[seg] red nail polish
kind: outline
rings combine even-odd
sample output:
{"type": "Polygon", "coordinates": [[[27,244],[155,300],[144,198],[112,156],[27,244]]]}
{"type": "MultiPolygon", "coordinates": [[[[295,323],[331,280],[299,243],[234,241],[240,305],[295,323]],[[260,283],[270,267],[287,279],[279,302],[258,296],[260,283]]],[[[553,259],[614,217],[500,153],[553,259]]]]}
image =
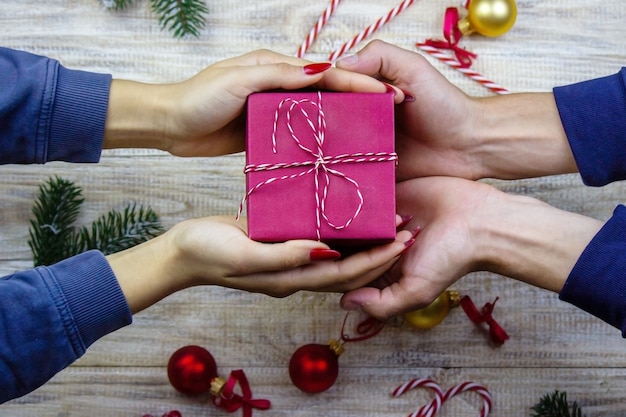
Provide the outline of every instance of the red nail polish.
{"type": "Polygon", "coordinates": [[[405,97],[403,101],[404,102],[413,102],[415,101],[415,97],[410,93],[407,91],[402,89],[403,93],[404,93],[405,97]]]}
{"type": "Polygon", "coordinates": [[[404,243],[405,247],[400,254],[401,255],[403,255],[412,247],[416,240],[414,239],[416,238],[412,238],[410,239],[404,243]]]}
{"type": "Polygon", "coordinates": [[[388,93],[393,93],[394,95],[394,97],[397,93],[394,87],[387,83],[383,83],[385,86],[388,93]]]}
{"type": "Polygon", "coordinates": [[[415,239],[421,231],[421,229],[419,226],[415,228],[413,232],[412,237],[413,238],[415,239]]]}
{"type": "Polygon", "coordinates": [[[312,75],[320,73],[325,71],[329,69],[332,65],[331,63],[326,62],[324,63],[315,63],[309,64],[303,67],[303,69],[304,73],[308,75],[312,75]]]}
{"type": "Polygon", "coordinates": [[[337,251],[329,249],[312,249],[310,252],[310,260],[313,261],[332,260],[340,258],[341,254],[337,251]]]}
{"type": "Polygon", "coordinates": [[[402,215],[401,217],[402,221],[401,222],[397,227],[397,229],[400,229],[407,225],[412,219],[414,217],[410,215],[402,215]]]}

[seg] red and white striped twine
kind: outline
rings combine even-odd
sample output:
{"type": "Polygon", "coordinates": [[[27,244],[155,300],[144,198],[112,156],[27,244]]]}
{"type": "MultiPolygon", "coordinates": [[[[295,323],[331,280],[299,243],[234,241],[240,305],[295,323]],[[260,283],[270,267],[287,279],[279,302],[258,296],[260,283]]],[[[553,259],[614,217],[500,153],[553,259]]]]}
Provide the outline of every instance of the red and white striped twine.
{"type": "MultiPolygon", "coordinates": [[[[369,37],[392,19],[404,11],[413,4],[415,0],[404,0],[399,4],[377,20],[329,55],[328,59],[331,63],[335,61],[360,42],[369,37]]],[[[341,0],[331,0],[330,4],[324,11],[296,53],[298,57],[302,57],[313,43],[334,12],[341,0]]]]}
{"type": "Polygon", "coordinates": [[[392,393],[392,397],[397,397],[412,389],[422,387],[429,388],[434,391],[435,397],[431,402],[421,407],[414,412],[408,415],[408,417],[434,417],[440,410],[444,403],[453,397],[467,391],[472,391],[479,395],[483,401],[483,405],[480,411],[480,417],[487,417],[491,411],[492,405],[491,396],[487,388],[473,382],[468,381],[452,387],[444,392],[438,384],[431,379],[425,378],[415,378],[395,388],[392,393]]]}

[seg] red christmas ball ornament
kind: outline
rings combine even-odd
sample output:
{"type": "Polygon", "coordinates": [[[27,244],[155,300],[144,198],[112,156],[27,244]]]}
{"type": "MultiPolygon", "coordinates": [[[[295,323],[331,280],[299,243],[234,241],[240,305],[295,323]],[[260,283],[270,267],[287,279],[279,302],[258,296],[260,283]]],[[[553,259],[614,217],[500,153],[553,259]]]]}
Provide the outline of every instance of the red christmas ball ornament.
{"type": "Polygon", "coordinates": [[[199,346],[189,345],[179,349],[171,356],[167,366],[168,379],[173,387],[180,392],[189,395],[197,395],[209,392],[212,380],[217,377],[217,365],[215,360],[209,351],[199,346]]]}
{"type": "Polygon", "coordinates": [[[343,351],[343,346],[338,340],[332,340],[329,344],[325,345],[319,344],[310,344],[304,345],[297,349],[292,356],[289,365],[289,375],[294,385],[301,390],[308,393],[317,393],[322,392],[328,389],[333,385],[337,378],[339,369],[338,361],[338,357],[343,351]]]}

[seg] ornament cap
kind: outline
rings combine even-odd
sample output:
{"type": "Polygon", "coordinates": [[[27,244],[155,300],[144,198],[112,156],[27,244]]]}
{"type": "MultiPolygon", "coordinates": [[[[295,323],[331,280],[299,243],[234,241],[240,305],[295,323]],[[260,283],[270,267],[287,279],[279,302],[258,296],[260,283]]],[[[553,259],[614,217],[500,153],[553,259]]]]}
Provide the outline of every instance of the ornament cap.
{"type": "Polygon", "coordinates": [[[226,381],[222,378],[218,376],[211,380],[210,389],[210,394],[214,396],[219,397],[221,394],[223,390],[226,383],[226,381]]]}
{"type": "Polygon", "coordinates": [[[452,308],[457,307],[460,305],[461,296],[459,291],[453,290],[447,290],[448,299],[450,304],[451,309],[452,308]]]}
{"type": "Polygon", "coordinates": [[[469,20],[468,17],[463,17],[465,18],[460,19],[457,24],[457,27],[463,36],[469,35],[470,34],[474,32],[474,29],[472,28],[469,20]]]}
{"type": "Polygon", "coordinates": [[[338,356],[339,356],[344,353],[345,349],[344,345],[338,340],[334,339],[330,339],[329,346],[332,351],[338,356]]]}

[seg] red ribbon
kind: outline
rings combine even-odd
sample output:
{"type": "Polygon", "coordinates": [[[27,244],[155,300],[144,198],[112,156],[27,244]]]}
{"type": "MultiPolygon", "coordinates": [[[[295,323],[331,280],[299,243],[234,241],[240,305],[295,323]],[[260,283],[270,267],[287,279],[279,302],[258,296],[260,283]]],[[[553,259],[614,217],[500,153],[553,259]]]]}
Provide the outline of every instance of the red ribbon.
{"type": "Polygon", "coordinates": [[[253,408],[261,410],[268,410],[271,406],[271,401],[264,399],[252,399],[252,392],[246,376],[243,370],[233,370],[230,375],[219,397],[214,397],[213,402],[216,406],[222,408],[230,413],[234,412],[242,408],[244,417],[252,417],[253,408]],[[242,392],[241,396],[233,391],[238,383],[242,392]]]}
{"type": "Polygon", "coordinates": [[[462,68],[470,68],[473,59],[477,58],[477,55],[458,46],[458,44],[463,35],[458,27],[459,17],[458,11],[456,7],[448,7],[445,12],[443,32],[445,40],[427,39],[424,44],[440,49],[449,49],[453,51],[462,68]]]}
{"type": "Polygon", "coordinates": [[[347,334],[345,329],[350,312],[347,312],[344,318],[341,329],[341,335],[340,339],[345,343],[350,342],[356,342],[366,340],[375,336],[385,327],[385,323],[368,315],[356,325],[356,331],[359,336],[351,336],[347,334]]]}
{"type": "Polygon", "coordinates": [[[496,297],[493,303],[487,303],[482,307],[481,311],[479,311],[469,296],[463,296],[460,301],[460,303],[463,309],[472,322],[478,325],[484,322],[489,326],[489,334],[492,342],[498,345],[502,345],[509,337],[505,330],[498,324],[492,316],[492,312],[499,297],[496,297]]]}

